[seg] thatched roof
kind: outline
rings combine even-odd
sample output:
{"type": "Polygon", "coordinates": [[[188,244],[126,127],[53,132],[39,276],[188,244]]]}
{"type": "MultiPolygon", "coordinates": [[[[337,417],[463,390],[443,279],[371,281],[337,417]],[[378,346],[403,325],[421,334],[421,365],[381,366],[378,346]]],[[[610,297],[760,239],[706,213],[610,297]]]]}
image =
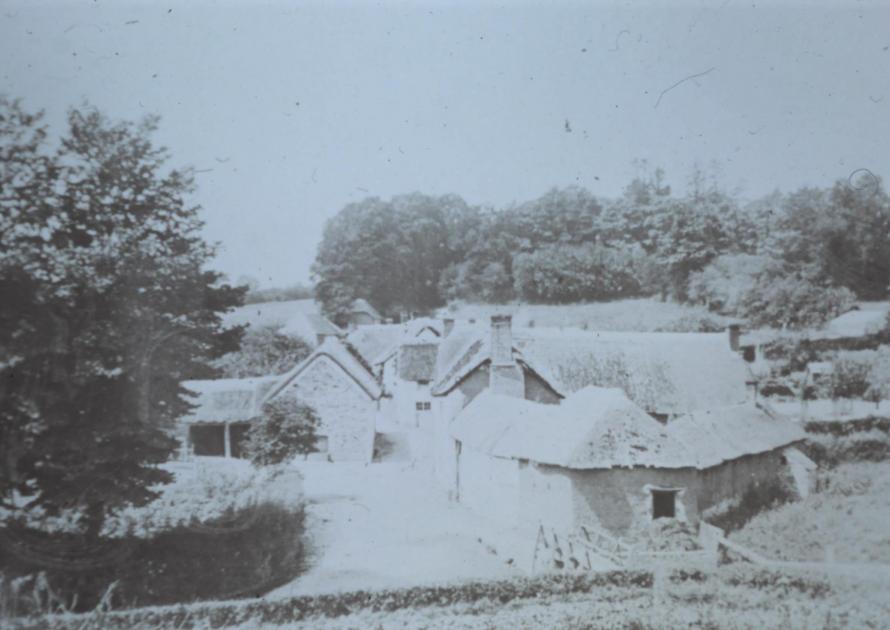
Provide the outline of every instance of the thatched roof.
{"type": "Polygon", "coordinates": [[[587,387],[570,396],[558,405],[547,405],[515,397],[482,393],[457,416],[451,427],[451,434],[467,448],[502,458],[526,459],[540,463],[576,469],[605,469],[617,467],[682,468],[708,468],[739,457],[781,448],[803,439],[803,430],[790,422],[773,418],[764,411],[751,404],[688,415],[664,425],[658,422],[629,400],[621,390],[587,387]]]}
{"type": "Polygon", "coordinates": [[[381,396],[382,390],[376,379],[340,340],[330,337],[308,357],[292,369],[280,376],[264,400],[270,400],[276,396],[288,386],[316,361],[326,357],[330,359],[361,387],[370,398],[376,400],[381,396]]]}
{"type": "Polygon", "coordinates": [[[336,336],[342,334],[342,331],[326,318],[320,314],[312,313],[298,313],[289,319],[282,327],[280,332],[283,334],[302,338],[311,345],[317,345],[317,338],[319,335],[328,336],[336,336]]]}
{"type": "Polygon", "coordinates": [[[382,320],[382,316],[380,314],[368,301],[363,298],[358,298],[352,302],[349,309],[350,313],[365,313],[370,315],[377,320],[382,320]]]}
{"type": "Polygon", "coordinates": [[[196,405],[189,413],[182,417],[181,421],[189,423],[203,423],[247,421],[258,416],[266,393],[274,386],[278,377],[202,380],[184,381],[182,386],[196,395],[188,398],[189,402],[196,405]]]}
{"type": "MultiPolygon", "coordinates": [[[[544,379],[557,392],[565,396],[588,386],[619,388],[634,402],[648,412],[674,414],[741,403],[747,399],[745,384],[751,376],[742,358],[731,351],[724,333],[624,333],[536,328],[513,330],[514,356],[544,379]]],[[[433,393],[442,396],[490,357],[490,334],[486,327],[468,327],[451,334],[442,344],[433,393]]]]}

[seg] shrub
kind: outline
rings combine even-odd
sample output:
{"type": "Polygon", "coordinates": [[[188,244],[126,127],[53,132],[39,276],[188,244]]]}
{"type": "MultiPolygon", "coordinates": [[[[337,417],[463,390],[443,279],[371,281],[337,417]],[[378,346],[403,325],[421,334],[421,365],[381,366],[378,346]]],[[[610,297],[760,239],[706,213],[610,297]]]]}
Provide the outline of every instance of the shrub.
{"type": "Polygon", "coordinates": [[[278,464],[288,460],[297,455],[303,455],[315,452],[318,440],[317,431],[320,421],[314,409],[289,396],[281,396],[264,405],[262,416],[251,423],[244,446],[244,451],[247,457],[254,465],[263,466],[278,464]]]}
{"type": "Polygon", "coordinates": [[[769,509],[793,500],[795,496],[788,479],[782,478],[769,482],[750,485],[738,500],[731,502],[706,516],[707,522],[728,532],[740,529],[757,515],[769,509]]]}

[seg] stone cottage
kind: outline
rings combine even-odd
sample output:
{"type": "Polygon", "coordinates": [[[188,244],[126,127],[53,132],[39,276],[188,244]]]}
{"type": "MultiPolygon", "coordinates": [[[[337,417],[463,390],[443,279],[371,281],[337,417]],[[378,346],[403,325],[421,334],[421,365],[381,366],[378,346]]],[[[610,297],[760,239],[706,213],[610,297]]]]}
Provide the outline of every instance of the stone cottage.
{"type": "Polygon", "coordinates": [[[786,452],[805,436],[799,426],[776,418],[752,402],[683,415],[665,424],[638,407],[619,389],[587,386],[569,396],[557,407],[489,391],[478,395],[457,417],[449,429],[456,442],[455,497],[472,508],[504,522],[533,528],[541,523],[566,532],[583,526],[604,529],[621,536],[644,528],[656,518],[675,518],[694,526],[707,511],[719,510],[741,496],[751,485],[773,483],[787,470],[786,452]]]}
{"type": "MultiPolygon", "coordinates": [[[[456,498],[492,507],[498,500],[478,492],[481,486],[511,488],[503,513],[521,516],[517,510],[526,498],[518,498],[518,469],[522,465],[526,493],[536,488],[529,479],[561,462],[536,461],[529,453],[516,452],[500,461],[476,466],[492,456],[470,428],[481,412],[471,410],[473,401],[480,396],[495,397],[509,409],[521,405],[523,417],[536,417],[545,426],[552,425],[583,401],[589,405],[610,403],[602,410],[591,409],[581,425],[594,431],[599,421],[597,415],[611,408],[622,409],[635,431],[667,431],[676,457],[671,466],[660,460],[650,460],[646,474],[625,471],[618,478],[623,482],[635,476],[642,480],[629,504],[658,496],[667,511],[668,494],[651,493],[676,491],[673,512],[697,521],[699,512],[712,506],[712,502],[743,491],[736,479],[757,480],[735,475],[750,462],[758,462],[751,468],[775,472],[782,459],[781,450],[800,438],[799,433],[755,404],[756,389],[751,387],[752,375],[744,360],[733,350],[725,334],[683,333],[621,333],[550,329],[512,329],[510,316],[493,316],[490,327],[457,326],[441,341],[432,391],[436,415],[429,437],[435,479],[456,498]],[[680,434],[685,427],[700,425],[706,419],[725,426],[732,440],[755,427],[771,439],[764,450],[745,446],[708,466],[691,445],[717,452],[720,435],[690,429],[681,448],[680,434]],[[695,480],[673,485],[674,470],[683,470],[695,480]],[[625,400],[620,404],[603,390],[621,393],[625,400]],[[704,478],[723,480],[715,485],[701,485],[704,478]],[[695,504],[685,507],[683,496],[695,504]],[[713,488],[725,489],[723,496],[713,488]]],[[[564,490],[563,514],[576,516],[577,496],[586,485],[579,477],[594,479],[591,466],[576,469],[562,462],[564,490]]],[[[507,422],[493,430],[506,430],[516,420],[509,412],[495,413],[489,423],[507,422]]],[[[585,441],[567,430],[560,436],[574,449],[585,441]]],[[[633,521],[625,517],[602,523],[607,527],[619,528],[633,521]]],[[[657,442],[637,445],[656,453],[657,442]]],[[[522,432],[531,428],[524,420],[522,432]]],[[[534,511],[534,500],[526,506],[534,511]]]]}
{"type": "Polygon", "coordinates": [[[321,419],[319,450],[333,461],[372,461],[376,420],[382,390],[377,380],[363,360],[337,339],[328,339],[308,357],[294,368],[278,378],[265,397],[264,403],[283,396],[294,396],[315,409],[321,419]]]}

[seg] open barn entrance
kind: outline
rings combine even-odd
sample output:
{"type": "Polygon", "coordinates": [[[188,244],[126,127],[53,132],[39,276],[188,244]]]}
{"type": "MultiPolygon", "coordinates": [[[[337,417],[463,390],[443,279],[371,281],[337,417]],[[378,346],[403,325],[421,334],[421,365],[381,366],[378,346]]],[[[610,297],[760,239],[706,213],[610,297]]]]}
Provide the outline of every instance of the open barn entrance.
{"type": "Polygon", "coordinates": [[[676,500],[677,490],[652,490],[652,520],[662,518],[675,518],[676,514],[676,500]]]}
{"type": "Polygon", "coordinates": [[[204,456],[225,456],[225,424],[197,424],[191,426],[189,430],[189,439],[193,447],[195,455],[204,456]]]}

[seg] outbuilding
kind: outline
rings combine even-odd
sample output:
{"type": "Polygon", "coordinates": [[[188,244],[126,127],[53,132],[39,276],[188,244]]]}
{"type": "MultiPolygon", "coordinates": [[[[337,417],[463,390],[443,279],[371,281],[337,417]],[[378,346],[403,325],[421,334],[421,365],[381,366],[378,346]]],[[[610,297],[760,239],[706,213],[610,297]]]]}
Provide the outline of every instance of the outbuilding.
{"type": "Polygon", "coordinates": [[[683,415],[663,424],[632,402],[620,388],[586,387],[571,395],[556,406],[487,391],[476,397],[456,418],[449,431],[456,442],[455,496],[469,507],[505,524],[534,527],[541,523],[559,530],[574,530],[582,526],[599,528],[620,536],[633,535],[657,518],[674,518],[695,526],[705,513],[733,503],[752,485],[774,483],[788,466],[782,450],[792,447],[805,436],[798,426],[770,415],[766,410],[750,403],[683,415]]]}

